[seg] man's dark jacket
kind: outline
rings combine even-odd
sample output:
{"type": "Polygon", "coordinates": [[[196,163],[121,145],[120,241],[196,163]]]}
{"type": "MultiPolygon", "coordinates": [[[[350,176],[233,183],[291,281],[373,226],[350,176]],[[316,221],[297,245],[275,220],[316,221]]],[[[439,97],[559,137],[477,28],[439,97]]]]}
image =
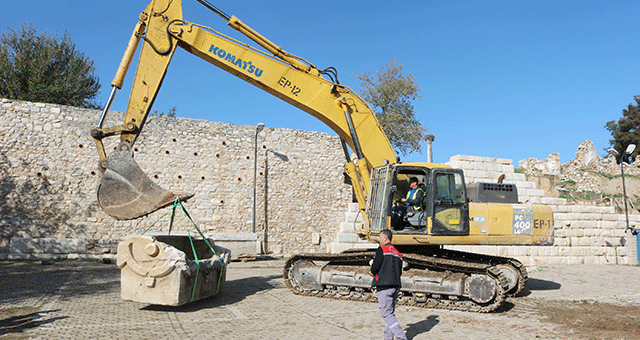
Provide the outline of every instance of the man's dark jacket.
{"type": "Polygon", "coordinates": [[[394,288],[401,288],[401,282],[402,266],[403,262],[401,253],[391,244],[387,244],[377,248],[370,272],[374,275],[372,282],[372,287],[376,287],[378,291],[394,288]]]}

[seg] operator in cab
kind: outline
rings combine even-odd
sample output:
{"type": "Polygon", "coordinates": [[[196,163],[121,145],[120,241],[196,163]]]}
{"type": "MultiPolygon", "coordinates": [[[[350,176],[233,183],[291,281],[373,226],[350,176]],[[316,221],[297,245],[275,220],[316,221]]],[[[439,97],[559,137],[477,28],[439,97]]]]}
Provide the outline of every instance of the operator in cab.
{"type": "Polygon", "coordinates": [[[392,209],[392,223],[393,229],[398,230],[404,229],[403,223],[406,217],[422,210],[422,201],[425,193],[423,188],[419,186],[419,181],[417,177],[412,177],[409,179],[410,185],[409,184],[410,189],[404,198],[400,199],[398,203],[392,209]]]}
{"type": "Polygon", "coordinates": [[[408,212],[414,212],[421,211],[421,207],[422,201],[424,194],[424,189],[420,188],[418,184],[418,177],[410,177],[410,188],[411,190],[407,192],[406,198],[402,198],[400,202],[406,203],[408,212]]]}

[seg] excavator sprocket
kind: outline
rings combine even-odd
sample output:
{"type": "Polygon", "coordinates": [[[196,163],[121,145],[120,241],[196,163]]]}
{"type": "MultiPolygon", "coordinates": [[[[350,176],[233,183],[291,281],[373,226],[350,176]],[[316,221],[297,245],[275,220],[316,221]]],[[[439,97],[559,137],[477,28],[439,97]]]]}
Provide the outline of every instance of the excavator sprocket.
{"type": "MultiPolygon", "coordinates": [[[[143,216],[173,203],[177,195],[161,187],[155,183],[142,171],[133,158],[131,151],[113,151],[106,159],[106,168],[97,190],[98,204],[106,213],[115,218],[121,220],[133,219],[143,216]]],[[[184,201],[193,196],[193,194],[179,196],[180,200],[184,201]]]]}
{"type": "MultiPolygon", "coordinates": [[[[402,278],[403,285],[397,304],[429,308],[434,308],[478,312],[491,312],[500,307],[505,300],[509,286],[508,280],[498,267],[482,263],[476,263],[416,254],[403,254],[403,260],[410,268],[404,271],[402,278]]],[[[338,254],[303,254],[292,257],[285,265],[283,273],[285,284],[294,293],[300,295],[358,301],[377,302],[377,296],[370,286],[372,278],[368,275],[369,263],[376,253],[372,251],[355,251],[338,254]],[[318,266],[319,262],[326,263],[318,266]]]]}

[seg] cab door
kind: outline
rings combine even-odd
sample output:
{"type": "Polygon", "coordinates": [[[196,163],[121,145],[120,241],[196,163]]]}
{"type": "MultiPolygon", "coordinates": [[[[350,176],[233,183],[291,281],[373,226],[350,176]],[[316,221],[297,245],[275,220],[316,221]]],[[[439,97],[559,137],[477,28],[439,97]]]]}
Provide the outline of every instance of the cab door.
{"type": "Polygon", "coordinates": [[[469,235],[469,209],[466,192],[466,188],[462,171],[457,169],[434,169],[431,178],[430,202],[432,202],[432,220],[431,235],[469,235]]]}
{"type": "Polygon", "coordinates": [[[390,202],[391,185],[393,173],[392,165],[389,164],[373,168],[371,172],[367,206],[366,207],[367,225],[364,227],[374,233],[378,233],[384,229],[388,228],[388,213],[390,202]]]}

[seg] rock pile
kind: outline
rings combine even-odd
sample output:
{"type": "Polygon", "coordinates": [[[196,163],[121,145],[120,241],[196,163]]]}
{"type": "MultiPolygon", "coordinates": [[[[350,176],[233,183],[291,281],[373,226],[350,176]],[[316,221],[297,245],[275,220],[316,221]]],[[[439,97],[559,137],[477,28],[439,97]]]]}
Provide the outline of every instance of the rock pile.
{"type": "MultiPolygon", "coordinates": [[[[572,189],[583,192],[613,195],[622,193],[622,187],[618,185],[611,185],[611,181],[620,182],[621,167],[616,161],[615,157],[611,156],[599,157],[591,141],[587,140],[580,144],[576,152],[575,158],[566,163],[562,164],[558,153],[551,154],[547,159],[527,158],[519,162],[519,168],[531,176],[544,176],[551,177],[562,193],[562,184],[571,184],[572,189]]],[[[638,179],[634,177],[640,174],[640,160],[636,159],[632,164],[623,163],[625,175],[630,175],[624,179],[631,188],[627,188],[629,197],[636,193],[634,182],[638,179]]]]}

